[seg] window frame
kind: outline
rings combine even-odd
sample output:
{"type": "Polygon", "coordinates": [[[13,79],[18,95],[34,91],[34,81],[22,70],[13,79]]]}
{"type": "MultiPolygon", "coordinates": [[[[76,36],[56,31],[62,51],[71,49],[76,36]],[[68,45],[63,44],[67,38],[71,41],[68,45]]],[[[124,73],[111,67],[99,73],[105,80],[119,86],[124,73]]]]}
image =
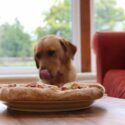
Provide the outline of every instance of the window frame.
{"type": "Polygon", "coordinates": [[[80,0],[80,16],[81,24],[80,22],[81,30],[81,54],[82,72],[91,72],[91,51],[90,47],[91,49],[91,43],[90,45],[91,41],[91,4],[92,0],[80,0]]]}
{"type": "Polygon", "coordinates": [[[77,47],[77,52],[74,59],[74,63],[77,67],[77,72],[81,72],[82,71],[81,68],[82,70],[81,57],[81,28],[80,27],[81,23],[80,20],[81,22],[80,15],[80,0],[70,0],[72,1],[71,4],[72,2],[71,8],[72,6],[72,41],[77,47]]]}

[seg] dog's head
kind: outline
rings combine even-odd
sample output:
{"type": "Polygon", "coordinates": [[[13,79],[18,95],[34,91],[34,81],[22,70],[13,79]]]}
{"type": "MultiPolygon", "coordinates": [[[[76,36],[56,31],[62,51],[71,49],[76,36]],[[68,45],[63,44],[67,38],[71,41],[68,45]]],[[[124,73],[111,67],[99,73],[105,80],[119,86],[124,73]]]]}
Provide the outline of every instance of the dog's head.
{"type": "Polygon", "coordinates": [[[76,52],[76,47],[70,42],[60,37],[52,35],[48,36],[46,36],[38,40],[38,41],[34,49],[34,57],[36,64],[36,65],[39,70],[39,75],[41,79],[51,81],[51,80],[55,78],[53,77],[57,77],[62,74],[61,73],[62,68],[72,59],[73,59],[74,56],[76,52]]]}

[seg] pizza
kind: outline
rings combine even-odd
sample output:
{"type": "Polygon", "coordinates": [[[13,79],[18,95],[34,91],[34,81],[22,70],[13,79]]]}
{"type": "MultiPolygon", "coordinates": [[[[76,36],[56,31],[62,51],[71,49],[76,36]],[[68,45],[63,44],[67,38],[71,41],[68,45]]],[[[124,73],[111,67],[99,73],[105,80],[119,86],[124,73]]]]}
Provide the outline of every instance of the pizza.
{"type": "Polygon", "coordinates": [[[104,95],[105,91],[102,85],[101,85],[97,83],[91,83],[75,82],[67,83],[60,87],[53,85],[46,84],[37,82],[36,83],[34,82],[35,83],[23,84],[19,84],[1,85],[0,88],[0,100],[5,101],[11,102],[16,101],[52,101],[72,101],[83,100],[87,101],[90,100],[94,100],[100,98],[104,95]]]}

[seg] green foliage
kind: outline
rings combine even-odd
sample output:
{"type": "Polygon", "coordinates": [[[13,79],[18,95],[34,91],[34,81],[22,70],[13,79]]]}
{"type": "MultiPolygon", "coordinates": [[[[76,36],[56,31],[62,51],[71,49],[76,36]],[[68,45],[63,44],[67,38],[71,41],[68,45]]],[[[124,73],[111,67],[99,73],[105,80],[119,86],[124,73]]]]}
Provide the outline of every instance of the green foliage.
{"type": "MultiPolygon", "coordinates": [[[[17,21],[16,19],[14,24],[11,24],[7,23],[0,25],[0,57],[29,57],[33,55],[33,49],[32,47],[33,43],[29,34],[24,31],[23,27],[18,20],[17,21]]],[[[71,12],[70,14],[71,7],[70,9],[71,5],[70,0],[55,0],[55,2],[50,9],[45,13],[44,14],[44,25],[36,28],[35,33],[36,37],[39,38],[45,35],[52,34],[59,35],[71,40],[72,35],[71,28],[71,12]]],[[[96,0],[94,1],[95,3],[95,21],[96,31],[112,31],[117,27],[120,25],[125,29],[125,13],[123,9],[116,6],[116,1],[114,0],[96,0]]]]}
{"type": "Polygon", "coordinates": [[[59,1],[54,4],[53,5],[48,12],[44,13],[45,19],[44,17],[44,22],[45,22],[44,26],[40,26],[36,28],[35,34],[37,35],[37,38],[44,36],[44,35],[53,34],[62,36],[68,39],[71,39],[71,21],[70,6],[70,0],[63,0],[63,2],[59,2],[59,1]]]}
{"type": "Polygon", "coordinates": [[[18,20],[15,20],[15,23],[11,25],[7,23],[4,24],[0,26],[0,56],[3,57],[28,57],[32,55],[32,43],[31,39],[29,35],[23,31],[23,28],[18,20]]]}
{"type": "Polygon", "coordinates": [[[124,12],[123,8],[120,8],[116,6],[116,0],[95,0],[95,13],[94,11],[95,15],[94,14],[95,18],[95,27],[96,31],[112,31],[116,29],[116,28],[120,28],[117,26],[121,26],[123,30],[125,27],[124,28],[125,22],[125,10],[124,12]]]}

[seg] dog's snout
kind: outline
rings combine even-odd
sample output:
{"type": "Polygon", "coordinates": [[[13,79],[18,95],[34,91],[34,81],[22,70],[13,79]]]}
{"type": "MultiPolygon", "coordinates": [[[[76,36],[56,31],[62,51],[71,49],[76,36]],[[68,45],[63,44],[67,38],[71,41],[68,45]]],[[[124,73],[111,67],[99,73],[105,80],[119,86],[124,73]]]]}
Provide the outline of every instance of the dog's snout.
{"type": "Polygon", "coordinates": [[[41,70],[47,69],[45,66],[41,66],[41,70]]]}

